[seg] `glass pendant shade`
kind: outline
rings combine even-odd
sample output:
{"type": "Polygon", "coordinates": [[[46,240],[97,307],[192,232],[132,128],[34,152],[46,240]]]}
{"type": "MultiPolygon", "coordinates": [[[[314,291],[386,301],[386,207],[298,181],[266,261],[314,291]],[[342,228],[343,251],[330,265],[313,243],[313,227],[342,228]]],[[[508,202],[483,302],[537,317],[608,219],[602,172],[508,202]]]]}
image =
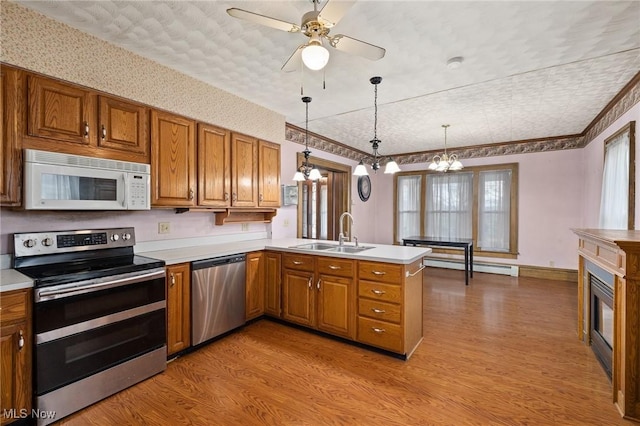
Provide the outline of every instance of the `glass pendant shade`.
{"type": "Polygon", "coordinates": [[[302,181],[306,180],[306,179],[304,175],[301,171],[297,170],[293,178],[294,181],[302,181]]]}
{"type": "Polygon", "coordinates": [[[400,171],[400,169],[397,163],[392,159],[390,159],[386,164],[384,173],[387,174],[393,174],[400,171]]]}
{"type": "Polygon", "coordinates": [[[313,181],[318,180],[322,178],[322,176],[318,169],[314,167],[310,172],[309,175],[309,179],[313,181]]]}
{"type": "Polygon", "coordinates": [[[354,176],[363,176],[368,175],[368,173],[364,164],[362,160],[361,160],[359,164],[356,167],[353,173],[354,176]]]}
{"type": "Polygon", "coordinates": [[[320,39],[314,35],[309,42],[306,47],[304,47],[301,54],[303,62],[307,68],[315,71],[323,69],[327,65],[330,55],[328,50],[322,46],[320,39]]]}

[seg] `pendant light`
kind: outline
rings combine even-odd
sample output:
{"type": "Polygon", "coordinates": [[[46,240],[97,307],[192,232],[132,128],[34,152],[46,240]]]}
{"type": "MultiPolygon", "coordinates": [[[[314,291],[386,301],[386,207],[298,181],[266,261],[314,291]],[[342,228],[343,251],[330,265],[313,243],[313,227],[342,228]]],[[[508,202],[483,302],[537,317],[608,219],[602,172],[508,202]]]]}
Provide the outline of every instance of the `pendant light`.
{"type": "MultiPolygon", "coordinates": [[[[373,77],[369,80],[374,86],[374,138],[369,142],[372,144],[373,156],[372,168],[375,174],[380,167],[380,156],[378,152],[378,149],[381,142],[377,137],[377,90],[378,84],[382,81],[382,77],[373,77]]],[[[391,174],[401,171],[398,165],[391,157],[386,164],[384,174],[391,174]]],[[[360,176],[369,175],[362,159],[355,169],[353,175],[360,176]]]]}
{"type": "Polygon", "coordinates": [[[454,171],[462,170],[463,166],[462,164],[458,159],[457,155],[455,154],[448,155],[446,150],[447,132],[447,128],[451,126],[447,124],[441,126],[444,128],[444,152],[441,156],[439,155],[434,156],[432,161],[428,168],[431,170],[445,172],[449,170],[454,171]]]}
{"type": "Polygon", "coordinates": [[[302,100],[305,105],[306,109],[305,130],[305,150],[303,151],[304,159],[303,163],[297,170],[293,178],[294,181],[304,181],[308,179],[313,181],[316,180],[321,179],[321,175],[318,169],[313,166],[309,164],[309,156],[311,152],[308,148],[308,106],[312,99],[311,97],[302,97],[302,100]]]}

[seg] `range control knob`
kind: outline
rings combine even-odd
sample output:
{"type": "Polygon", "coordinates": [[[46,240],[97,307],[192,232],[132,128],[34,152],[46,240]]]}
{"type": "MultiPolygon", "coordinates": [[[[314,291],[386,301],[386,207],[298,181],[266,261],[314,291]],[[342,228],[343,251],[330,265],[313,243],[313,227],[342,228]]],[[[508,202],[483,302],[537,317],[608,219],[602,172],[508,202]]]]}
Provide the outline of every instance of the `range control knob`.
{"type": "Polygon", "coordinates": [[[30,248],[34,247],[36,245],[36,241],[33,239],[28,239],[24,241],[23,244],[25,247],[30,248]]]}
{"type": "Polygon", "coordinates": [[[53,241],[52,239],[47,237],[48,238],[43,239],[41,243],[43,244],[41,245],[48,247],[53,245],[53,241]]]}
{"type": "Polygon", "coordinates": [[[131,238],[131,234],[129,233],[123,233],[122,237],[124,241],[126,241],[130,239],[131,238]]]}
{"type": "Polygon", "coordinates": [[[118,234],[114,234],[111,236],[111,240],[115,242],[119,240],[119,236],[118,234]]]}

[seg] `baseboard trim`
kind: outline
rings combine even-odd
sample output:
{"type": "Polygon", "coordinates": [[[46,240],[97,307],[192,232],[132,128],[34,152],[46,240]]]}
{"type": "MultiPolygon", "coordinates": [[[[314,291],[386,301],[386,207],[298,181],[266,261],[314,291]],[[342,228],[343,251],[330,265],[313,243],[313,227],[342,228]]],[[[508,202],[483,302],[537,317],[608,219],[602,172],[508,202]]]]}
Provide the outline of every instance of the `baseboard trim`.
{"type": "Polygon", "coordinates": [[[578,270],[545,267],[522,265],[519,268],[519,276],[552,280],[573,282],[578,283],[578,270]]]}

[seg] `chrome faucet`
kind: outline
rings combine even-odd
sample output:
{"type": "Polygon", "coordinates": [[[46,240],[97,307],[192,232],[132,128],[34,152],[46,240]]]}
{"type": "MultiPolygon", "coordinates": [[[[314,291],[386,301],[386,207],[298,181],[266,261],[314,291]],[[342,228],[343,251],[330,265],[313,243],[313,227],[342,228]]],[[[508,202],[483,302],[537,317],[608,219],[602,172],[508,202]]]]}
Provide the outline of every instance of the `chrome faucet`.
{"type": "Polygon", "coordinates": [[[340,229],[339,238],[339,245],[341,246],[343,245],[346,238],[344,234],[343,225],[343,218],[346,216],[350,218],[351,225],[353,226],[353,217],[349,212],[345,212],[341,214],[339,221],[339,231],[340,229]]]}

